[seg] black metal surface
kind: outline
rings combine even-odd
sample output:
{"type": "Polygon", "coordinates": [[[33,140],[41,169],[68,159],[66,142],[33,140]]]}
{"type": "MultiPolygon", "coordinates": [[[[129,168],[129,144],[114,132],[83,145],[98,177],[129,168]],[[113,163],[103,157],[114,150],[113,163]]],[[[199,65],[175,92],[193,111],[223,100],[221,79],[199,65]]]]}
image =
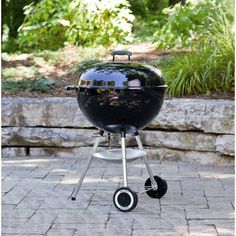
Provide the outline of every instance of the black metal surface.
{"type": "Polygon", "coordinates": [[[113,62],[107,62],[105,63],[98,63],[86,69],[81,75],[77,82],[77,87],[82,88],[117,88],[122,89],[133,88],[152,87],[165,86],[162,77],[160,70],[150,66],[146,65],[128,62],[123,63],[113,62]]]}
{"type": "Polygon", "coordinates": [[[134,133],[136,130],[144,128],[159,112],[162,106],[165,88],[154,88],[132,89],[118,89],[114,90],[104,89],[86,89],[82,88],[77,91],[77,95],[79,106],[81,110],[88,120],[97,127],[111,133],[120,133],[121,130],[123,130],[127,133],[134,133]]]}

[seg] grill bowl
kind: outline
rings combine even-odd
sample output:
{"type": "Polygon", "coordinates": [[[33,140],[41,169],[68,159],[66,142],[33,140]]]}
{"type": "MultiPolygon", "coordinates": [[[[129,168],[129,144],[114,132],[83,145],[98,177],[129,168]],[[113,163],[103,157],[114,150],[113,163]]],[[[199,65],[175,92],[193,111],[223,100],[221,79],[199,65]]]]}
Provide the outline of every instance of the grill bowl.
{"type": "Polygon", "coordinates": [[[81,89],[77,91],[77,96],[80,109],[90,122],[100,129],[113,133],[119,133],[122,129],[129,133],[143,128],[155,118],[159,112],[163,103],[163,99],[165,91],[165,88],[153,88],[131,89],[102,89],[92,88],[90,89],[81,89]]]}

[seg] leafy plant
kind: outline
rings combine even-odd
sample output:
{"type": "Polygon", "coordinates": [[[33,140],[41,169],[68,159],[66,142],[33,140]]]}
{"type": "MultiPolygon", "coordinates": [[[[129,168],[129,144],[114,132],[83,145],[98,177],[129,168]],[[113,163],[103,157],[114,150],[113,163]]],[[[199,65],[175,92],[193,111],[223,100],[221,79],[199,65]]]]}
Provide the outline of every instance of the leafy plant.
{"type": "Polygon", "coordinates": [[[1,43],[2,48],[2,52],[6,52],[10,53],[13,52],[17,52],[19,46],[18,43],[17,39],[8,37],[6,40],[3,40],[2,38],[2,45],[1,43]]]}
{"type": "Polygon", "coordinates": [[[21,91],[31,91],[31,92],[35,91],[45,93],[51,91],[56,83],[56,81],[54,80],[50,80],[44,77],[40,77],[42,78],[33,79],[29,79],[17,80],[18,81],[12,80],[6,80],[2,81],[2,90],[14,93],[21,91]]]}
{"type": "Polygon", "coordinates": [[[87,0],[43,0],[36,4],[32,3],[24,8],[26,17],[24,22],[19,31],[19,41],[21,49],[29,48],[42,50],[47,49],[55,50],[63,46],[67,42],[76,45],[90,46],[101,45],[107,46],[129,36],[134,18],[129,9],[129,3],[125,0],[111,1],[113,0],[93,0],[92,2],[87,0]]]}
{"type": "Polygon", "coordinates": [[[155,40],[154,33],[155,33],[157,28],[161,28],[164,23],[164,15],[159,11],[152,15],[145,18],[144,17],[136,16],[135,20],[133,24],[133,28],[134,40],[132,41],[147,41],[154,42],[155,40]]]}
{"type": "Polygon", "coordinates": [[[56,81],[54,80],[48,79],[45,77],[40,77],[42,78],[38,78],[30,81],[28,88],[29,91],[34,91],[47,92],[51,91],[56,83],[56,81]]]}
{"type": "Polygon", "coordinates": [[[2,78],[4,79],[17,78],[21,78],[32,77],[40,73],[39,72],[35,67],[31,67],[20,66],[16,67],[6,68],[2,70],[2,78]]]}
{"type": "Polygon", "coordinates": [[[198,43],[195,43],[195,50],[191,52],[180,53],[176,54],[169,58],[168,62],[162,67],[165,76],[165,80],[168,85],[168,90],[171,95],[178,96],[186,95],[194,93],[201,94],[209,93],[211,91],[224,92],[226,93],[234,90],[234,36],[230,22],[223,11],[220,11],[218,16],[210,23],[210,28],[206,29],[204,34],[199,38],[198,43]]]}
{"type": "Polygon", "coordinates": [[[167,7],[169,2],[169,0],[154,1],[152,0],[129,0],[130,6],[131,4],[131,9],[134,15],[142,18],[145,20],[149,17],[150,17],[156,13],[158,14],[159,11],[165,7],[167,7]]]}
{"type": "Polygon", "coordinates": [[[7,27],[9,32],[8,33],[8,37],[12,40],[16,38],[17,36],[17,31],[19,27],[23,22],[24,19],[23,8],[26,4],[30,4],[32,1],[37,2],[40,0],[26,0],[22,1],[16,0],[3,0],[2,3],[2,26],[2,30],[6,25],[7,27]]]}
{"type": "Polygon", "coordinates": [[[188,0],[185,5],[177,4],[174,6],[169,8],[165,8],[162,13],[166,15],[166,23],[160,28],[155,32],[154,36],[157,42],[156,47],[160,49],[165,48],[169,49],[172,48],[176,48],[191,47],[197,41],[199,37],[205,33],[205,29],[209,28],[211,23],[214,21],[216,21],[218,16],[222,10],[227,12],[227,7],[224,0],[202,0],[198,1],[188,0]]]}

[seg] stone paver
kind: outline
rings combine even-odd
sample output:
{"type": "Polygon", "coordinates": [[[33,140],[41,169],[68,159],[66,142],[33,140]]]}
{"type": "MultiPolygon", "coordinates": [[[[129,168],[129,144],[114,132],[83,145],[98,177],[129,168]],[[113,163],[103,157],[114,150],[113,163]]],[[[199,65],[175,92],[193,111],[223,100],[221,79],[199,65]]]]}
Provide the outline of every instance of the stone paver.
{"type": "MultiPolygon", "coordinates": [[[[122,165],[94,160],[76,200],[71,202],[70,196],[78,179],[85,158],[78,159],[70,158],[39,158],[2,158],[2,236],[8,236],[44,236],[114,236],[118,235],[127,236],[209,236],[234,236],[234,167],[209,166],[177,161],[162,161],[152,160],[150,163],[154,173],[166,179],[168,183],[168,192],[161,200],[149,198],[146,194],[140,195],[137,207],[132,212],[122,213],[113,206],[112,198],[115,190],[122,185],[122,165]]],[[[131,187],[136,191],[143,191],[143,184],[148,176],[141,159],[128,164],[129,182],[131,187]]]]}

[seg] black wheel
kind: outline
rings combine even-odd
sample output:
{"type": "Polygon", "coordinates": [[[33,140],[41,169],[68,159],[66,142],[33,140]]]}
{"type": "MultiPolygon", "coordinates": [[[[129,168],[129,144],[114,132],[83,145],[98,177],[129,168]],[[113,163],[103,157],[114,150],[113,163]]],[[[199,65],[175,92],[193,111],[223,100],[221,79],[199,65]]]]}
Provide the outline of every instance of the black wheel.
{"type": "Polygon", "coordinates": [[[154,176],[154,178],[157,184],[158,188],[159,189],[153,189],[149,190],[148,189],[152,188],[152,186],[150,178],[147,179],[144,186],[145,186],[145,190],[148,190],[147,192],[146,192],[148,196],[153,197],[151,198],[156,198],[160,199],[161,198],[166,194],[168,187],[167,182],[163,179],[158,176],[154,176]]]}
{"type": "Polygon", "coordinates": [[[138,197],[136,192],[132,191],[130,188],[126,187],[123,187],[116,190],[113,196],[113,202],[116,208],[121,211],[124,212],[128,212],[132,210],[136,207],[138,201],[138,197]]]}

